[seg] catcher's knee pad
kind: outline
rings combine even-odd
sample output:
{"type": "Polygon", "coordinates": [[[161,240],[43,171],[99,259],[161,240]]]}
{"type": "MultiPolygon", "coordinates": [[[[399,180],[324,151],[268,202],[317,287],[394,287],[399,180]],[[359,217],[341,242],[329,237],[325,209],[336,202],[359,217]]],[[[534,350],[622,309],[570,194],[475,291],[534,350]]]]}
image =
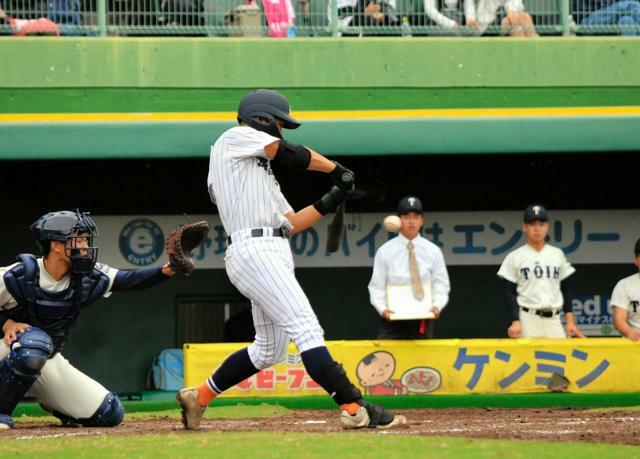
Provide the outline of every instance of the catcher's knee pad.
{"type": "Polygon", "coordinates": [[[120,424],[124,420],[125,411],[119,398],[113,393],[108,393],[105,397],[102,403],[93,415],[89,419],[78,420],[78,423],[86,427],[114,427],[120,424]]]}
{"type": "Polygon", "coordinates": [[[10,353],[7,359],[9,364],[13,369],[17,377],[26,381],[35,381],[49,358],[53,354],[54,348],[53,342],[49,335],[39,328],[31,328],[23,332],[18,334],[17,338],[11,345],[10,353]]]}

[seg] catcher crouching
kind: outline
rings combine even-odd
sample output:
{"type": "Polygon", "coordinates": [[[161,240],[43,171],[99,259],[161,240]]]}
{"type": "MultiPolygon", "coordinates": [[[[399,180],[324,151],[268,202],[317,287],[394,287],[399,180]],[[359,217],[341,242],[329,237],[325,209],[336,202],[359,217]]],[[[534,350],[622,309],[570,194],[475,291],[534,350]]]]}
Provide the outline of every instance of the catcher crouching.
{"type": "Polygon", "coordinates": [[[132,270],[119,270],[97,262],[98,249],[93,243],[99,232],[89,213],[77,211],[59,211],[45,214],[29,227],[41,255],[20,254],[16,263],[0,268],[0,324],[5,337],[0,342],[0,430],[14,427],[12,412],[25,395],[36,398],[44,409],[60,419],[65,426],[110,427],[119,425],[124,419],[124,409],[117,395],[75,368],[62,356],[62,350],[82,310],[90,306],[102,297],[108,297],[114,292],[149,288],[179,273],[188,274],[195,268],[188,251],[199,244],[206,234],[204,222],[180,227],[170,235],[166,242],[170,261],[164,265],[132,270]]]}

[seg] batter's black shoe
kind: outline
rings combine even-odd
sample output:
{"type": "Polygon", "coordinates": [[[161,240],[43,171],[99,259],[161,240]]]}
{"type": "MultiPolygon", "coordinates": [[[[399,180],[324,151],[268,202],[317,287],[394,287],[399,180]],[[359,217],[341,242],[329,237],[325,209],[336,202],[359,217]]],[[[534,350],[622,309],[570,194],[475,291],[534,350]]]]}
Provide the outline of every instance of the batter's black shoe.
{"type": "Polygon", "coordinates": [[[359,410],[354,415],[350,415],[346,410],[342,410],[340,421],[342,427],[346,429],[370,428],[389,429],[408,424],[407,423],[406,417],[402,415],[396,415],[386,410],[380,405],[371,404],[362,400],[357,402],[360,406],[359,410]]]}

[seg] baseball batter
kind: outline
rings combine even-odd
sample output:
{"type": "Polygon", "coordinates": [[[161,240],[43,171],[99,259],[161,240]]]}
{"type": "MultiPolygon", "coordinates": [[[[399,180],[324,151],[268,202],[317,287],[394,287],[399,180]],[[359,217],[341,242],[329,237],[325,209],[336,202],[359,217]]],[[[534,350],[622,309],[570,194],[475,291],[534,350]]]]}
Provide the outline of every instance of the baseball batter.
{"type": "Polygon", "coordinates": [[[282,136],[282,129],[295,129],[301,124],[291,116],[289,104],[281,94],[270,90],[258,90],[250,93],[241,101],[238,111],[238,125],[222,134],[211,148],[208,181],[208,191],[213,202],[217,205],[224,228],[229,236],[225,264],[229,278],[242,294],[251,300],[253,319],[256,331],[255,339],[251,345],[229,356],[207,381],[197,388],[182,389],[177,397],[183,408],[183,423],[187,429],[197,429],[205,409],[214,397],[261,370],[284,360],[289,342],[295,342],[308,374],[329,393],[341,408],[341,425],[346,428],[374,427],[389,428],[406,422],[403,416],[395,416],[380,406],[365,402],[359,390],[349,381],[344,370],[331,356],[325,344],[323,330],[306,296],[295,277],[293,259],[287,237],[314,225],[327,213],[334,212],[354,187],[354,176],[351,171],[308,148],[285,140],[282,136]],[[335,186],[317,201],[296,213],[284,197],[271,169],[271,160],[298,171],[313,170],[329,174],[335,186]]]}
{"type": "Polygon", "coordinates": [[[528,243],[509,253],[497,273],[505,282],[505,296],[512,323],[508,330],[508,335],[512,338],[564,338],[573,336],[584,337],[575,324],[572,310],[569,277],[575,272],[575,268],[569,263],[561,249],[546,244],[545,239],[549,231],[547,210],[542,205],[530,205],[525,209],[523,229],[528,243]],[[561,324],[560,315],[561,310],[565,312],[566,324],[566,333],[561,324]]]}
{"type": "Polygon", "coordinates": [[[0,429],[7,429],[14,426],[11,414],[25,394],[36,398],[42,406],[68,426],[109,427],[121,424],[125,411],[118,397],[100,384],[73,367],[60,353],[82,309],[118,290],[135,290],[150,287],[176,274],[169,265],[135,270],[119,270],[97,263],[98,248],[93,246],[93,239],[97,234],[97,228],[88,213],[60,211],[45,214],[30,227],[43,256],[39,257],[29,254],[18,255],[19,262],[0,269],[0,324],[5,337],[0,343],[0,429]]]}
{"type": "MultiPolygon", "coordinates": [[[[617,330],[624,336],[635,342],[640,339],[640,273],[636,273],[619,281],[616,285],[612,294],[610,303],[613,307],[614,315],[614,323],[617,330]]],[[[634,263],[640,271],[640,239],[636,241],[634,253],[635,257],[634,263]]]]}

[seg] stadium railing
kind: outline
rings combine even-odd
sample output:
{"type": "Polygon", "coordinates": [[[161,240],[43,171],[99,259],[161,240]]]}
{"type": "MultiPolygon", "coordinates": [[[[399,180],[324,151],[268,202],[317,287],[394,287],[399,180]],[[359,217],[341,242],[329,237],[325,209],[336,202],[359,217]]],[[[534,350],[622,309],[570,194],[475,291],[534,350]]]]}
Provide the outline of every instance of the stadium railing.
{"type": "MultiPolygon", "coordinates": [[[[267,0],[255,0],[249,5],[246,0],[0,0],[0,5],[10,16],[21,19],[49,18],[59,26],[62,35],[104,36],[109,35],[151,36],[159,35],[232,36],[247,36],[268,37],[270,33],[262,2],[267,0]]],[[[440,10],[444,14],[462,25],[459,29],[451,30],[437,26],[426,15],[423,0],[395,0],[395,8],[390,10],[383,5],[387,20],[379,25],[371,24],[371,19],[360,14],[349,25],[345,25],[344,10],[338,10],[338,0],[291,0],[295,13],[294,28],[289,27],[287,35],[301,37],[328,36],[474,36],[478,33],[472,28],[465,25],[462,0],[456,9],[440,10]]],[[[602,25],[589,27],[578,25],[588,12],[570,10],[570,0],[523,0],[525,11],[531,13],[538,35],[604,34],[612,35],[640,33],[639,26],[602,25]]],[[[500,35],[500,22],[506,13],[499,9],[494,23],[486,29],[484,35],[500,35]]],[[[9,25],[2,25],[0,33],[12,33],[9,25]]]]}

